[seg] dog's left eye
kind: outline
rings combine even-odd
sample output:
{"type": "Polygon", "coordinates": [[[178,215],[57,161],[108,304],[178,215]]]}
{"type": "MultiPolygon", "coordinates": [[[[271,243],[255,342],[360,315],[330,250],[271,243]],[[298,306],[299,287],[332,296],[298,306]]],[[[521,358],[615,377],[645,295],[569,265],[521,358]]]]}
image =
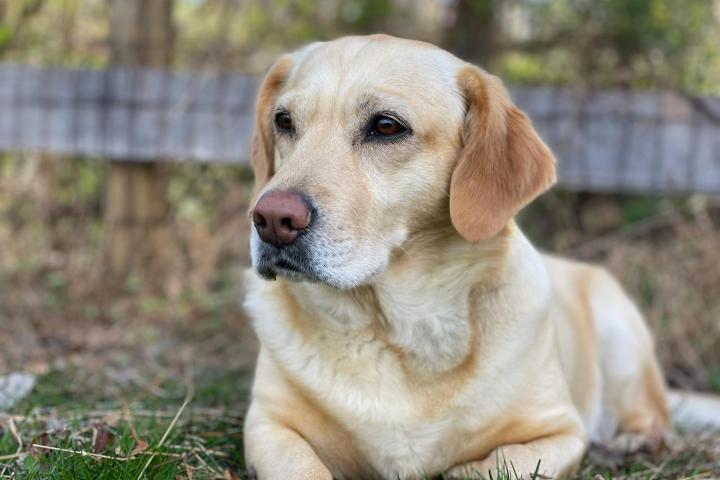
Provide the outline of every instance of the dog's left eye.
{"type": "Polygon", "coordinates": [[[386,115],[378,115],[372,119],[368,134],[369,137],[396,137],[407,132],[408,128],[406,127],[396,119],[386,115]]]}
{"type": "Polygon", "coordinates": [[[277,128],[281,132],[292,132],[293,128],[293,125],[291,117],[289,113],[285,111],[278,111],[275,115],[275,124],[277,128]]]}

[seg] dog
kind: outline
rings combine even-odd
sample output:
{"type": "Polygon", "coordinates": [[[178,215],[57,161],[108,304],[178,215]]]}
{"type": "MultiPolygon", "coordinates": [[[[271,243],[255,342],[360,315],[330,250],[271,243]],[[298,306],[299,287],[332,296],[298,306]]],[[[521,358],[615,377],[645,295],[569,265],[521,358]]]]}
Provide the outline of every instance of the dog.
{"type": "Polygon", "coordinates": [[[610,442],[627,437],[637,444],[659,444],[671,431],[671,403],[687,425],[720,424],[720,402],[712,397],[667,390],[643,317],[615,279],[602,268],[538,253],[512,219],[518,211],[555,182],[555,159],[526,116],[513,103],[499,79],[431,44],[374,34],[313,44],[277,59],[260,86],[251,156],[256,182],[250,213],[253,223],[250,240],[252,267],[246,275],[246,306],[261,344],[244,433],[246,464],[261,479],[415,479],[442,474],[455,478],[495,475],[499,464],[526,478],[536,473],[565,479],[576,471],[590,442],[610,442]]]}

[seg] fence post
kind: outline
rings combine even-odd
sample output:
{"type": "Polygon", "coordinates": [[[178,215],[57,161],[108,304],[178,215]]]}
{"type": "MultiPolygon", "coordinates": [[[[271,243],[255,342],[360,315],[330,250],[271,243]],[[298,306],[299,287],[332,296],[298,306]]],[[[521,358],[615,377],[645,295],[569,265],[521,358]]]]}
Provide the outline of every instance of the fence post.
{"type": "MultiPolygon", "coordinates": [[[[106,248],[106,261],[110,273],[121,281],[134,267],[145,277],[157,274],[163,257],[161,250],[169,229],[167,222],[167,167],[153,162],[141,162],[129,160],[112,161],[107,184],[105,210],[106,248]]],[[[173,0],[111,0],[109,34],[112,65],[135,67],[147,66],[167,67],[171,61],[173,39],[172,20],[173,0]]]]}

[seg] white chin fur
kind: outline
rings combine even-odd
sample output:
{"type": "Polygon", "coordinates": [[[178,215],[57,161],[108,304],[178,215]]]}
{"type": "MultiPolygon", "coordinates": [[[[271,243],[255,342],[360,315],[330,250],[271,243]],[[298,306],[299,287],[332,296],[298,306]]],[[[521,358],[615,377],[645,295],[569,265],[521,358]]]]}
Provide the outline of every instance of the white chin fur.
{"type": "MultiPolygon", "coordinates": [[[[338,289],[351,289],[370,282],[375,277],[384,271],[388,265],[391,249],[384,245],[362,246],[341,247],[323,239],[319,238],[308,245],[307,259],[314,271],[306,274],[280,268],[275,269],[276,274],[293,281],[321,282],[338,289]]],[[[256,270],[261,262],[262,242],[254,228],[250,236],[251,263],[256,270]]],[[[397,234],[391,243],[392,247],[402,244],[405,234],[397,234]]]]}

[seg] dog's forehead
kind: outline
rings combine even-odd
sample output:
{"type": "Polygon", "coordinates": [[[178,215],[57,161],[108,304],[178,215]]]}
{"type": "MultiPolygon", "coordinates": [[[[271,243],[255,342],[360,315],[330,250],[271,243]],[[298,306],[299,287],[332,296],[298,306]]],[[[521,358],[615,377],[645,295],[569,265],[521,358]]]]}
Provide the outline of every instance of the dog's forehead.
{"type": "Polygon", "coordinates": [[[463,63],[451,54],[430,44],[380,35],[364,37],[347,37],[333,41],[313,44],[295,53],[293,67],[285,89],[326,96],[334,95],[346,99],[373,89],[378,89],[395,93],[404,93],[408,97],[417,101],[427,101],[430,97],[447,96],[457,90],[456,74],[463,63]]]}

